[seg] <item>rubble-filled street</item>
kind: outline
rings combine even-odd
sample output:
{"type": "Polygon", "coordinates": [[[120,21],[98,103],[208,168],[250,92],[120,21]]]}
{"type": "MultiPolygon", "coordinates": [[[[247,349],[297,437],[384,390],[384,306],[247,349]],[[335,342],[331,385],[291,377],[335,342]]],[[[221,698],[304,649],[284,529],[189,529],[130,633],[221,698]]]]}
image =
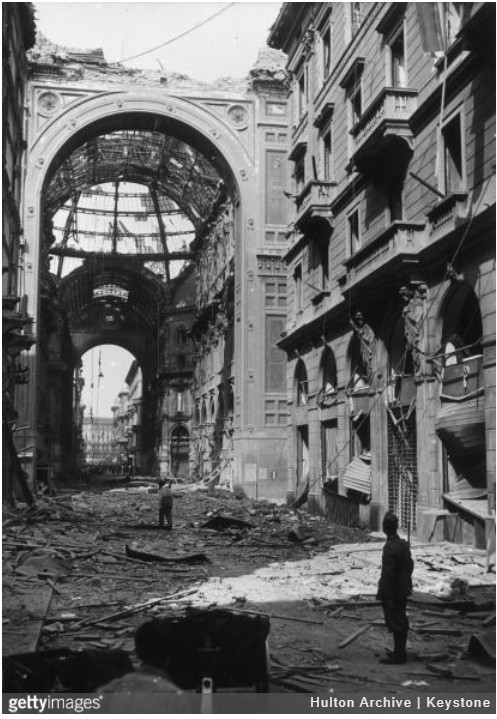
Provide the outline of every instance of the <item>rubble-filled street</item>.
{"type": "Polygon", "coordinates": [[[375,599],[383,543],[381,534],[331,525],[323,519],[262,500],[238,498],[226,491],[186,485],[174,488],[173,530],[157,529],[157,489],[154,482],[143,481],[63,491],[59,496],[40,500],[35,510],[4,514],[3,537],[3,656],[44,650],[121,649],[128,653],[135,664],[133,638],[136,627],[150,617],[178,616],[193,608],[227,607],[243,615],[269,615],[270,692],[297,692],[375,690],[403,693],[414,691],[494,691],[495,669],[485,649],[493,651],[494,641],[483,638],[495,627],[495,574],[487,573],[485,553],[457,543],[411,544],[414,561],[414,592],[408,606],[410,626],[407,664],[385,668],[377,661],[390,642],[379,603],[375,599]]]}

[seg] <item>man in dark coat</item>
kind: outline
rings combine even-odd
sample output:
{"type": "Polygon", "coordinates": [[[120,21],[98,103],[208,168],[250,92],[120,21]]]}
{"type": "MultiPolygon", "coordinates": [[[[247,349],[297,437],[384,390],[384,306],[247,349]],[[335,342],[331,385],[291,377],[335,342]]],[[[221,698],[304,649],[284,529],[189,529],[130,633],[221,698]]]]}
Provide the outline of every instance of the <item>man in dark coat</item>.
{"type": "Polygon", "coordinates": [[[394,652],[388,652],[388,656],[379,662],[387,664],[404,664],[406,660],[406,645],[409,626],[406,610],[407,598],[412,592],[412,581],[413,561],[408,543],[397,535],[399,521],[396,515],[391,512],[387,512],[383,520],[382,528],[387,537],[383,550],[381,574],[378,587],[377,597],[382,603],[386,626],[393,633],[394,643],[394,652]]]}

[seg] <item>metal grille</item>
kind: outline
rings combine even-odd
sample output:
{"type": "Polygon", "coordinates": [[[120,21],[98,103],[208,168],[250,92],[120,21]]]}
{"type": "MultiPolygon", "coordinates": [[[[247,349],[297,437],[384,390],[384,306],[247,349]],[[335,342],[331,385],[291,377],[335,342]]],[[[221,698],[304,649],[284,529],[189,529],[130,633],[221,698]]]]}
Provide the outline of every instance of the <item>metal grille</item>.
{"type": "Polygon", "coordinates": [[[414,530],[416,526],[417,492],[418,488],[416,439],[416,412],[412,412],[407,421],[401,420],[406,408],[391,408],[388,418],[388,506],[399,518],[401,528],[414,530]],[[395,417],[396,424],[391,416],[395,417]]]}

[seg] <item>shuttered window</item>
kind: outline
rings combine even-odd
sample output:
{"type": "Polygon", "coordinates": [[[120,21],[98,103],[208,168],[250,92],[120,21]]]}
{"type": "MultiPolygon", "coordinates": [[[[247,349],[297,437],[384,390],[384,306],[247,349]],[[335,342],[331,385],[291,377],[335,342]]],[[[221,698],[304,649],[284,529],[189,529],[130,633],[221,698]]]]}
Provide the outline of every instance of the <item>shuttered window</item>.
{"type": "Polygon", "coordinates": [[[286,387],[286,359],[285,354],[276,344],[280,339],[285,326],[285,316],[280,316],[268,315],[266,318],[266,392],[284,392],[286,387]]]}

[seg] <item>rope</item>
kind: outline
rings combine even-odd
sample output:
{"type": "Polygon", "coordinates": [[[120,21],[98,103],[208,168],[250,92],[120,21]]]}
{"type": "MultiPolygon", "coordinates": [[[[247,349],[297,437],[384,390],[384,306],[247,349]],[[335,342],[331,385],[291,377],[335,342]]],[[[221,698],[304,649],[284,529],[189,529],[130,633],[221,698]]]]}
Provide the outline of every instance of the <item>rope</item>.
{"type": "Polygon", "coordinates": [[[223,13],[236,3],[235,2],[231,2],[204,20],[170,39],[165,42],[151,48],[135,55],[120,60],[120,63],[122,63],[137,59],[169,45],[181,38],[186,36],[195,30],[201,27],[223,13]]]}

